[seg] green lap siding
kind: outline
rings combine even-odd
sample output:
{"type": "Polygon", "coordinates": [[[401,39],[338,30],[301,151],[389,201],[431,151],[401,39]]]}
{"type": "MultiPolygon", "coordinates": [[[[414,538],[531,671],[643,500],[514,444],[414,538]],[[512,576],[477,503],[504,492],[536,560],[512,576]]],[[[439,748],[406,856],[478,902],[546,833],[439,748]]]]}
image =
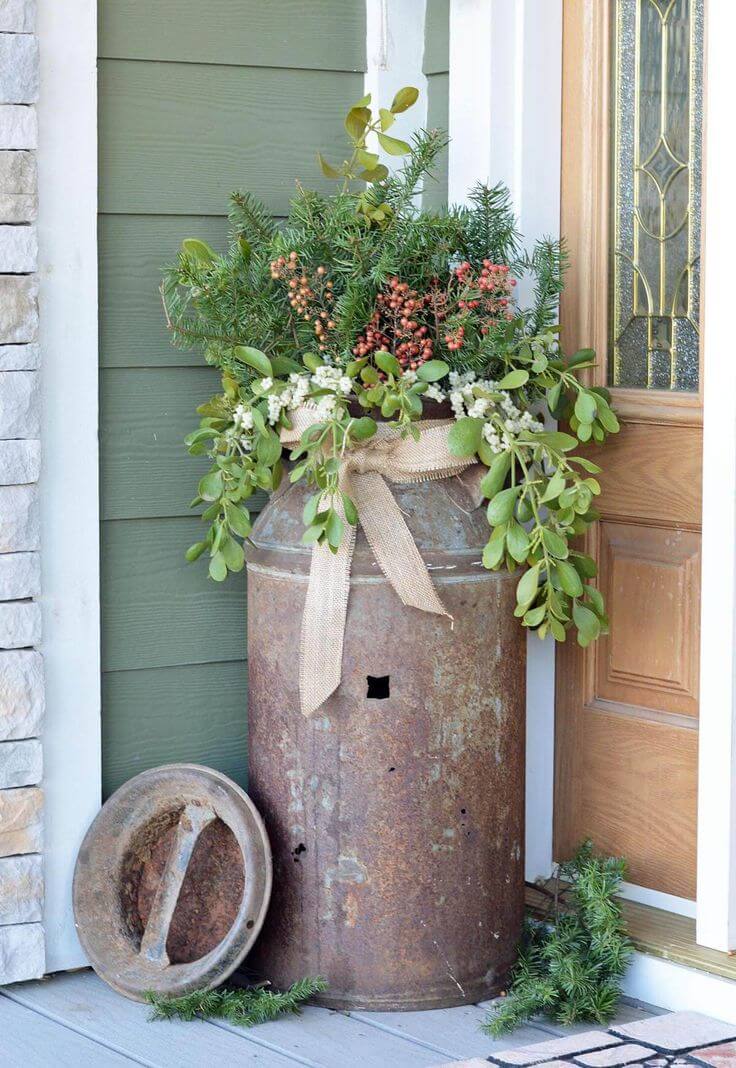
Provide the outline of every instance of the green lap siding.
{"type": "Polygon", "coordinates": [[[241,574],[218,586],[206,577],[206,567],[186,564],[183,550],[201,535],[202,524],[187,509],[203,463],[187,456],[181,439],[196,423],[195,406],[217,389],[218,377],[196,354],[175,350],[169,345],[158,292],[162,266],[173,259],[182,238],[196,235],[222,250],[227,236],[227,196],[233,188],[249,188],[262,197],[275,216],[285,215],[297,176],[318,187],[325,185],[313,162],[317,148],[337,156],[345,107],[362,94],[365,48],[365,0],[160,0],[101,0],[99,54],[100,191],[99,195],[101,534],[103,664],[103,782],[105,795],[143,769],[170,761],[195,761],[219,768],[243,784],[246,776],[247,694],[245,578],[241,574]]]}

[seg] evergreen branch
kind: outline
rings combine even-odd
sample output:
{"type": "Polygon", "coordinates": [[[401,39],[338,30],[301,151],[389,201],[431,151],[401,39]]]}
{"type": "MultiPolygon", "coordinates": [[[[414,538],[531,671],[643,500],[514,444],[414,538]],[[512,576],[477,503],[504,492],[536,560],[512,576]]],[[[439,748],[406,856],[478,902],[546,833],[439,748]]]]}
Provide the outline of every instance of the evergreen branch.
{"type": "Polygon", "coordinates": [[[236,191],[231,194],[231,205],[229,213],[229,218],[236,232],[256,242],[267,243],[273,236],[276,229],[274,220],[263,203],[247,191],[236,191]]]}
{"type": "Polygon", "coordinates": [[[621,980],[630,961],[633,946],[627,936],[621,906],[616,897],[627,869],[623,858],[602,857],[595,854],[591,841],[584,841],[571,860],[559,866],[546,887],[537,887],[550,899],[554,912],[542,922],[532,917],[526,918],[518,962],[514,970],[509,995],[497,1004],[481,1028],[493,1037],[509,1032],[535,1015],[543,1014],[564,1025],[582,1021],[606,1024],[614,1014],[621,995],[621,980]],[[562,885],[561,880],[569,880],[569,886],[562,885]]]}
{"type": "Polygon", "coordinates": [[[222,988],[211,990],[199,990],[177,997],[168,997],[149,991],[144,996],[153,1009],[149,1018],[153,1021],[177,1019],[188,1021],[196,1019],[223,1019],[234,1025],[249,1028],[275,1019],[285,1014],[298,1014],[303,1004],[311,997],[327,988],[327,982],[320,977],[307,977],[294,983],[288,990],[281,992],[271,990],[262,985],[246,988],[222,988]]]}

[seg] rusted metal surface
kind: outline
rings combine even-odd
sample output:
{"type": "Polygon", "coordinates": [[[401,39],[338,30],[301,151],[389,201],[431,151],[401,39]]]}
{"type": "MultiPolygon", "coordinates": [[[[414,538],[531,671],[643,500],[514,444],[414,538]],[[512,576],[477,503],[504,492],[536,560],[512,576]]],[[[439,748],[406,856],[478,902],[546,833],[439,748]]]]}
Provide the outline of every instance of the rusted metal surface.
{"type": "Polygon", "coordinates": [[[461,479],[391,487],[453,621],[404,607],[379,570],[360,531],[353,564],[341,687],[310,721],[299,712],[298,679],[299,632],[311,554],[300,545],[305,490],[299,485],[288,488],[264,510],[256,525],[248,555],[249,641],[249,789],[264,817],[274,852],[274,896],[263,932],[246,965],[281,987],[306,974],[323,974],[330,987],[318,1000],[332,1007],[396,1010],[448,1006],[492,996],[504,988],[520,932],[524,899],[523,865],[525,634],[513,618],[516,577],[483,570],[480,558],[489,528],[461,479]]]}
{"type": "Polygon", "coordinates": [[[147,771],[129,781],[109,799],[87,832],[77,860],[73,890],[75,920],[80,940],[98,974],[120,993],[140,1001],[147,990],[174,995],[219,984],[240,964],[260,931],[269,902],[272,876],[270,847],[263,822],[249,797],[223,774],[206,768],[181,763],[147,771]]]}

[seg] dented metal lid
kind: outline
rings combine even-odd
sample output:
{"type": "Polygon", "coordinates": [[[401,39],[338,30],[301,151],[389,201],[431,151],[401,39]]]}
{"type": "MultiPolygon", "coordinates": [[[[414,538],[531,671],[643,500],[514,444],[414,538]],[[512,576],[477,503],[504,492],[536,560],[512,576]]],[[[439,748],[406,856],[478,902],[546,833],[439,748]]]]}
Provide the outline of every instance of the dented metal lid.
{"type": "Polygon", "coordinates": [[[177,764],[149,770],[130,780],[107,801],[87,832],[78,856],[73,883],[73,905],[78,936],[97,974],[121,994],[142,1001],[146,991],[176,995],[220,984],[239,966],[259,934],[268,907],[272,882],[271,850],[263,821],[248,795],[222,773],[197,765],[177,764]]]}

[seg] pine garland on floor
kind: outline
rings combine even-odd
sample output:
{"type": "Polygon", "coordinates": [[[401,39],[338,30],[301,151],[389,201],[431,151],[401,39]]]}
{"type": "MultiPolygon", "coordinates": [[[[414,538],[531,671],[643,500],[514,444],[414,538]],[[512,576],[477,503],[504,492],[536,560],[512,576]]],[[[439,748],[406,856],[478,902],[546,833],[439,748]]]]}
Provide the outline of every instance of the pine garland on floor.
{"type": "Polygon", "coordinates": [[[196,991],[177,997],[167,997],[150,991],[146,993],[146,999],[152,1007],[151,1020],[165,1020],[178,1019],[189,1021],[196,1019],[223,1019],[236,1026],[251,1027],[268,1022],[288,1013],[298,1014],[303,1003],[315,994],[328,988],[326,981],[320,977],[307,977],[294,983],[288,990],[281,992],[269,989],[264,984],[246,988],[224,988],[196,991]]]}
{"type": "Polygon", "coordinates": [[[511,1031],[534,1015],[544,1015],[563,1025],[581,1021],[605,1024],[613,1017],[621,994],[621,981],[630,960],[632,945],[627,936],[621,907],[616,897],[626,873],[625,859],[596,855],[591,841],[585,841],[570,862],[559,866],[553,878],[540,888],[549,899],[548,913],[542,919],[530,917],[526,920],[520,953],[507,997],[496,1005],[482,1029],[494,1038],[511,1031]]]}

